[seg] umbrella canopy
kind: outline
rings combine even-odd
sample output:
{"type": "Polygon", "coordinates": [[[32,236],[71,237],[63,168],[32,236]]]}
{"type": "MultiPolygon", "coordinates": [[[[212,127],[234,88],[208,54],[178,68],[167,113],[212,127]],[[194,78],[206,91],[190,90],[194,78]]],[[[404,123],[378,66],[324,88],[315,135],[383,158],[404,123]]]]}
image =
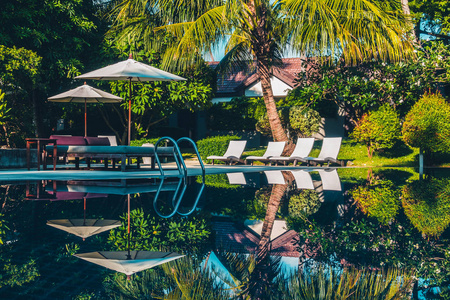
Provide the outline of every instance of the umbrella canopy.
{"type": "Polygon", "coordinates": [[[184,256],[175,252],[164,252],[142,251],[101,251],[95,252],[75,254],[75,256],[82,259],[115,271],[123,273],[129,276],[137,272],[141,271],[175,260],[184,256]]]}
{"type": "Polygon", "coordinates": [[[141,82],[146,81],[178,81],[187,80],[184,78],[139,62],[132,59],[131,53],[128,60],[104,67],[82,75],[75,77],[77,79],[83,79],[106,80],[112,81],[119,80],[124,80],[129,81],[129,104],[128,127],[128,145],[130,145],[131,133],[131,85],[132,81],[137,81],[141,82]]]}
{"type": "Polygon", "coordinates": [[[112,220],[90,219],[60,219],[58,220],[51,220],[47,221],[47,225],[48,225],[75,235],[84,239],[91,236],[110,230],[117,227],[121,226],[121,222],[118,220],[112,220]]]}
{"type": "Polygon", "coordinates": [[[92,87],[86,84],[68,91],[48,98],[49,101],[54,102],[66,102],[85,103],[85,136],[87,136],[87,112],[86,103],[118,103],[123,100],[122,98],[112,94],[103,91],[92,87]]]}
{"type": "Polygon", "coordinates": [[[131,57],[124,61],[98,69],[75,77],[77,79],[86,79],[103,80],[114,81],[118,80],[135,81],[143,82],[144,81],[181,81],[187,79],[159,69],[134,60],[131,57]]]}

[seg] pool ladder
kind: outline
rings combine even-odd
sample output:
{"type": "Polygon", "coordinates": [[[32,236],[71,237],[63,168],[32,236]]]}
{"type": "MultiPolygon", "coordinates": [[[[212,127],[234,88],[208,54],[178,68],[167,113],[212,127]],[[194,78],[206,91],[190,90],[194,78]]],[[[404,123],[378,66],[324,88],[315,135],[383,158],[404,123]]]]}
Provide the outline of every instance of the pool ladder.
{"type": "MultiPolygon", "coordinates": [[[[153,202],[155,212],[162,218],[169,218],[173,216],[177,213],[183,216],[189,216],[196,208],[205,187],[205,168],[202,160],[200,156],[196,145],[194,141],[187,137],[182,137],[176,141],[170,137],[161,137],[155,144],[155,158],[161,174],[161,181],[153,202]],[[160,212],[157,206],[157,201],[165,181],[166,177],[157,153],[158,144],[168,139],[173,145],[174,149],[174,156],[178,171],[179,171],[179,182],[172,198],[172,203],[173,209],[171,213],[167,214],[160,212]],[[184,212],[179,211],[180,206],[187,188],[187,169],[179,147],[180,142],[184,142],[185,141],[189,142],[193,147],[198,159],[202,172],[202,183],[199,191],[192,206],[188,211],[184,212]]],[[[173,176],[166,176],[169,177],[173,176]]]]}
{"type": "Polygon", "coordinates": [[[193,140],[187,137],[182,137],[176,141],[170,137],[161,137],[155,144],[155,159],[157,163],[162,177],[166,176],[165,175],[164,171],[161,164],[157,151],[159,144],[164,141],[169,140],[173,144],[175,161],[180,175],[187,177],[187,169],[179,147],[179,143],[186,141],[192,145],[202,170],[202,176],[205,177],[205,168],[195,143],[193,140]]]}

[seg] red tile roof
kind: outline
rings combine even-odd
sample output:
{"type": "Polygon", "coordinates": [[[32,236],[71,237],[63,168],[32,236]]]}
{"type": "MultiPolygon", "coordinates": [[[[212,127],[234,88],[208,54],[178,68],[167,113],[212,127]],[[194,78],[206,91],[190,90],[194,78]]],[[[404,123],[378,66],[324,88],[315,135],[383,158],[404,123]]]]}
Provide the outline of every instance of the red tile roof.
{"type": "MultiPolygon", "coordinates": [[[[245,88],[259,80],[255,70],[251,71],[248,73],[242,70],[235,70],[222,77],[218,76],[216,97],[224,96],[243,96],[245,88]]],[[[273,71],[273,75],[288,85],[294,88],[296,75],[303,70],[302,65],[304,58],[282,58],[283,66],[281,67],[274,67],[273,71]]],[[[209,65],[214,68],[218,65],[219,62],[210,62],[209,65]]]]}
{"type": "MultiPolygon", "coordinates": [[[[254,253],[257,249],[260,239],[259,235],[250,230],[244,226],[226,219],[219,219],[212,222],[212,223],[216,238],[216,247],[227,251],[231,250],[240,253],[254,253]]],[[[271,241],[271,254],[274,255],[288,257],[300,257],[300,253],[297,249],[297,244],[299,237],[295,231],[289,230],[271,241]]]]}

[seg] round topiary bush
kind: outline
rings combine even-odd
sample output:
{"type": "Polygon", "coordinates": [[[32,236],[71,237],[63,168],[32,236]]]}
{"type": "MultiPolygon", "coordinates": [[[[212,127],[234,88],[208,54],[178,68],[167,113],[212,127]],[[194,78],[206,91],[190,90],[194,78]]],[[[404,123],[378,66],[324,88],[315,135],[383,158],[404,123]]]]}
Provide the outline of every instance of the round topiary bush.
{"type": "Polygon", "coordinates": [[[386,225],[396,217],[400,209],[400,199],[399,201],[400,192],[391,181],[382,181],[368,186],[359,186],[352,190],[350,193],[361,211],[369,216],[377,219],[382,224],[386,225]]]}
{"type": "Polygon", "coordinates": [[[423,234],[429,237],[438,238],[450,224],[450,181],[447,179],[431,179],[429,180],[421,180],[412,182],[403,187],[402,192],[402,204],[405,214],[413,225],[423,234]]]}
{"type": "Polygon", "coordinates": [[[450,105],[440,94],[426,94],[416,102],[406,116],[404,121],[402,130],[403,140],[409,145],[420,149],[426,152],[450,152],[450,105]]]}
{"type": "Polygon", "coordinates": [[[367,148],[369,158],[372,158],[374,150],[389,149],[393,147],[396,142],[400,137],[400,120],[396,111],[389,105],[383,105],[377,110],[363,115],[359,121],[352,134],[352,137],[357,141],[365,144],[367,148]]]}

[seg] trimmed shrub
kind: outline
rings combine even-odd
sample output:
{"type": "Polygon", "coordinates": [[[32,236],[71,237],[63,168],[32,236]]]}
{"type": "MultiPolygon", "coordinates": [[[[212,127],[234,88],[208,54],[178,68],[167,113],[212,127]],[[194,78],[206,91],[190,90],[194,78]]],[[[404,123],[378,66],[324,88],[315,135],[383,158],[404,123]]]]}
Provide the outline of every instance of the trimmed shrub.
{"type": "Polygon", "coordinates": [[[433,179],[425,181],[421,180],[410,183],[403,188],[402,193],[402,204],[406,215],[412,224],[423,234],[427,236],[436,238],[439,237],[450,224],[450,184],[449,180],[443,179],[433,179]]]}
{"type": "Polygon", "coordinates": [[[369,158],[372,158],[373,152],[374,150],[389,149],[393,147],[400,137],[400,121],[397,112],[389,105],[383,105],[377,110],[364,115],[362,117],[359,121],[352,134],[354,139],[365,144],[367,148],[369,158]]]}
{"type": "Polygon", "coordinates": [[[238,136],[234,135],[228,135],[226,136],[218,136],[210,137],[197,141],[197,145],[199,153],[203,161],[208,162],[206,163],[211,163],[211,160],[207,160],[207,157],[211,155],[223,155],[226,151],[231,140],[237,140],[242,139],[238,136]]]}
{"type": "Polygon", "coordinates": [[[387,225],[394,220],[400,209],[400,202],[399,198],[400,194],[399,190],[395,188],[394,184],[390,181],[383,181],[374,185],[364,186],[359,186],[352,190],[350,193],[361,211],[368,215],[368,216],[376,218],[381,224],[387,225]]]}
{"type": "MultiPolygon", "coordinates": [[[[264,135],[268,136],[272,136],[272,133],[267,113],[265,112],[258,120],[255,126],[257,131],[264,135]]],[[[289,120],[289,108],[285,107],[278,109],[278,114],[283,128],[287,128],[289,120]]]]}
{"type": "Polygon", "coordinates": [[[414,105],[408,113],[405,118],[402,131],[404,141],[409,145],[420,149],[426,152],[448,152],[450,148],[450,106],[442,96],[438,94],[426,94],[418,101],[414,105]]]}
{"type": "Polygon", "coordinates": [[[318,132],[320,128],[321,117],[318,112],[312,109],[301,106],[292,106],[289,111],[289,125],[291,132],[295,134],[299,137],[309,137],[313,134],[318,132]]]}
{"type": "Polygon", "coordinates": [[[292,195],[289,199],[289,206],[288,204],[289,216],[291,217],[304,219],[318,211],[321,205],[319,196],[315,190],[301,190],[298,194],[292,195]]]}
{"type": "Polygon", "coordinates": [[[131,146],[141,146],[146,143],[148,143],[155,144],[159,139],[159,137],[155,138],[145,138],[137,140],[134,140],[130,142],[131,146]]]}

